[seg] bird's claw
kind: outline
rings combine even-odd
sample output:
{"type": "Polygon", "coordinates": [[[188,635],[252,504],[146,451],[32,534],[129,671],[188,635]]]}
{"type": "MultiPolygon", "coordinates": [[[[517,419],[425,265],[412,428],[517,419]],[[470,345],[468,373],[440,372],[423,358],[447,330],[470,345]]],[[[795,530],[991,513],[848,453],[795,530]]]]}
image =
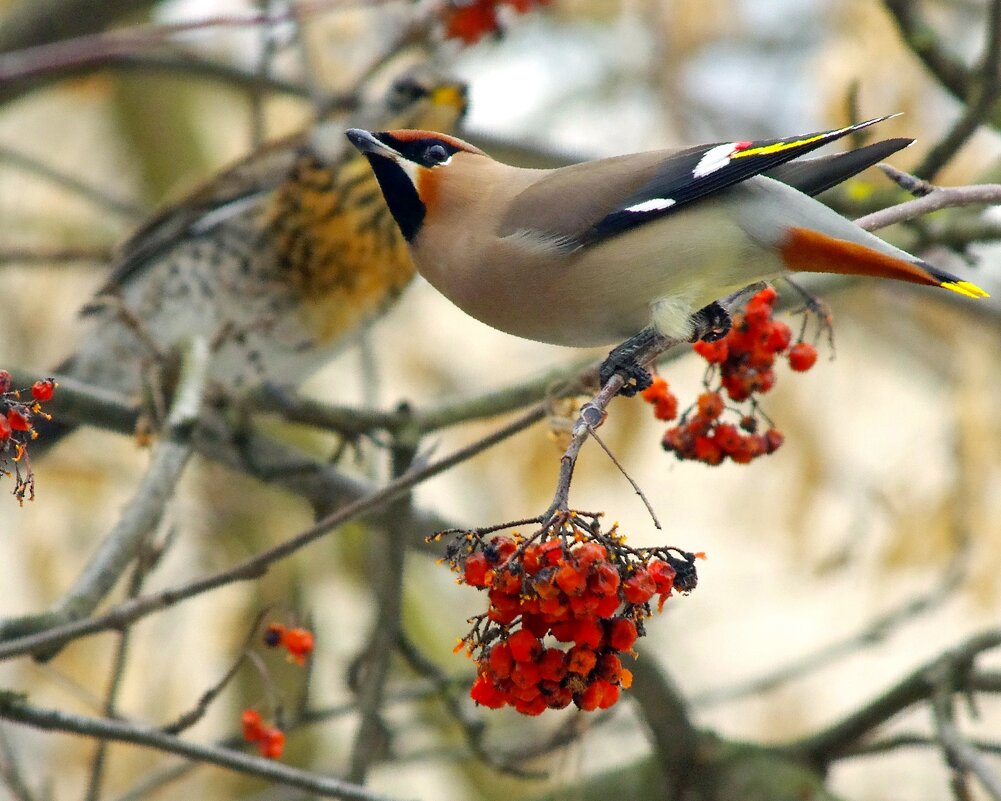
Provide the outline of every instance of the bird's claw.
{"type": "Polygon", "coordinates": [[[637,363],[634,357],[619,357],[613,352],[602,364],[599,369],[599,379],[602,387],[616,374],[622,375],[624,379],[624,385],[619,389],[618,394],[627,397],[631,397],[644,390],[652,384],[652,376],[650,372],[637,363]]]}
{"type": "Polygon", "coordinates": [[[702,341],[713,342],[720,340],[728,334],[732,325],[732,320],[728,311],[718,302],[714,301],[694,314],[692,318],[694,328],[692,342],[702,341]]]}

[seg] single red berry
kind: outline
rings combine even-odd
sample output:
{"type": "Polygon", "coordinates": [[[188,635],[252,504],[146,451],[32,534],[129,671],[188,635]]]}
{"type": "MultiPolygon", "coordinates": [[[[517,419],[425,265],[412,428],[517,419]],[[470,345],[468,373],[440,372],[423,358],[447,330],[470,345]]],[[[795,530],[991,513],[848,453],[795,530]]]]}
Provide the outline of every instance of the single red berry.
{"type": "Polygon", "coordinates": [[[638,632],[635,623],[631,620],[622,617],[612,619],[609,623],[609,632],[608,641],[612,648],[618,651],[627,651],[631,649],[638,636],[638,632]]]}
{"type": "Polygon", "coordinates": [[[654,581],[656,593],[664,595],[671,592],[676,575],[676,570],[667,562],[658,559],[650,560],[647,568],[654,581]]]}
{"type": "Polygon", "coordinates": [[[624,581],[622,587],[622,594],[625,600],[632,604],[641,604],[647,602],[655,592],[655,584],[646,567],[641,567],[624,581]]]}
{"type": "Polygon", "coordinates": [[[562,680],[567,673],[566,660],[566,656],[562,651],[557,648],[550,648],[545,650],[539,662],[540,677],[544,680],[558,682],[562,680]]]}
{"type": "Polygon", "coordinates": [[[601,562],[607,559],[607,550],[603,545],[593,542],[586,542],[573,551],[573,555],[579,565],[583,568],[587,568],[596,563],[601,562]]]}
{"type": "Polygon", "coordinates": [[[31,393],[34,399],[40,402],[44,402],[50,400],[53,396],[55,387],[55,383],[52,379],[38,380],[31,386],[31,393]]]}
{"type": "Polygon", "coordinates": [[[767,339],[767,344],[770,350],[776,353],[784,351],[789,345],[791,341],[791,330],[789,326],[783,322],[779,321],[773,321],[772,326],[767,339]]]}
{"type": "Polygon", "coordinates": [[[314,635],[308,629],[302,628],[294,628],[286,631],[282,638],[282,643],[288,652],[291,659],[295,661],[298,665],[303,665],[308,655],[313,651],[314,645],[314,635]]]}
{"type": "Polygon", "coordinates": [[[774,428],[770,428],[765,432],[766,448],[766,452],[770,454],[777,450],[784,443],[784,435],[778,430],[774,428]]]}
{"type": "Polygon", "coordinates": [[[31,427],[30,419],[15,407],[8,409],[6,417],[11,429],[19,431],[28,431],[31,427]]]}
{"type": "Polygon", "coordinates": [[[653,404],[657,403],[668,391],[668,385],[665,379],[659,376],[655,376],[652,381],[651,385],[646,389],[639,393],[642,399],[647,402],[653,404]]]}
{"type": "Polygon", "coordinates": [[[622,669],[622,664],[620,659],[617,654],[611,652],[607,652],[600,655],[597,662],[596,671],[596,676],[601,679],[612,684],[618,684],[622,669]]]}
{"type": "Polygon", "coordinates": [[[267,758],[276,759],[281,757],[284,749],[285,741],[285,734],[279,728],[269,727],[264,730],[259,746],[261,755],[267,758]]]}
{"type": "Polygon", "coordinates": [[[697,341],[692,348],[710,364],[721,364],[727,360],[729,356],[729,345],[726,338],[713,342],[697,341]]]}
{"type": "Polygon", "coordinates": [[[599,690],[594,683],[589,683],[583,691],[574,695],[573,698],[574,704],[583,711],[592,711],[598,708],[599,700],[599,690]]]}
{"type": "Polygon", "coordinates": [[[510,677],[511,681],[516,687],[524,689],[530,687],[537,687],[542,677],[540,665],[533,661],[516,661],[512,669],[510,677]]]}
{"type": "Polygon", "coordinates": [[[514,662],[509,645],[505,642],[501,642],[491,648],[487,662],[494,676],[503,679],[509,677],[513,668],[514,662]]]}
{"type": "Polygon", "coordinates": [[[539,638],[526,629],[523,628],[511,635],[508,640],[508,644],[510,648],[512,656],[516,662],[531,662],[537,658],[541,653],[543,648],[539,638]]]}
{"type": "Polygon", "coordinates": [[[244,740],[248,742],[253,742],[261,740],[265,731],[262,718],[259,712],[248,708],[243,711],[241,717],[242,732],[244,740]]]}
{"type": "Polygon", "coordinates": [[[488,583],[488,572],[490,568],[487,558],[482,552],[476,552],[468,556],[465,562],[464,569],[464,581],[471,586],[479,588],[487,587],[488,583]]]}
{"type": "Polygon", "coordinates": [[[6,370],[0,370],[0,394],[5,394],[10,391],[12,380],[11,374],[6,370]]]}
{"type": "Polygon", "coordinates": [[[527,716],[538,716],[548,708],[547,698],[540,693],[529,701],[518,700],[514,704],[516,711],[527,716]]]}
{"type": "Polygon", "coordinates": [[[499,23],[496,6],[494,0],[475,0],[471,5],[450,8],[445,21],[446,34],[447,38],[457,38],[468,44],[473,44],[487,34],[498,30],[499,23]]]}
{"type": "Polygon", "coordinates": [[[481,675],[476,678],[470,690],[470,696],[476,703],[489,708],[495,709],[503,707],[507,702],[505,696],[487,676],[481,675]]]}
{"type": "Polygon", "coordinates": [[[12,433],[12,429],[5,416],[0,415],[0,442],[3,442],[9,439],[12,433]]]}
{"type": "Polygon", "coordinates": [[[580,645],[587,646],[593,649],[597,649],[601,644],[604,636],[603,628],[596,618],[584,618],[580,619],[576,619],[573,624],[573,641],[580,645]]]}
{"type": "Polygon", "coordinates": [[[694,455],[696,459],[712,466],[718,465],[724,460],[724,454],[722,449],[717,442],[713,438],[706,436],[700,436],[695,438],[694,445],[694,455]]]}
{"type": "Polygon", "coordinates": [[[598,595],[605,596],[611,596],[616,594],[620,585],[621,579],[618,570],[611,564],[607,562],[602,562],[596,567],[593,574],[588,578],[588,589],[598,595]]]}
{"type": "Polygon", "coordinates": [[[719,393],[715,392],[707,392],[700,395],[697,402],[698,412],[701,416],[710,419],[717,419],[723,412],[725,407],[723,399],[719,393]]]}
{"type": "Polygon", "coordinates": [[[587,582],[587,571],[572,563],[567,562],[558,568],[555,576],[555,580],[560,589],[569,596],[578,595],[584,590],[587,582]]]}
{"type": "Polygon", "coordinates": [[[597,657],[594,651],[586,646],[582,645],[575,645],[567,654],[566,668],[568,672],[577,674],[581,676],[587,676],[595,667],[597,661],[597,657]]]}
{"type": "Polygon", "coordinates": [[[789,351],[788,357],[790,366],[794,371],[801,372],[809,370],[815,363],[818,355],[815,347],[809,343],[803,342],[797,342],[789,351]]]}

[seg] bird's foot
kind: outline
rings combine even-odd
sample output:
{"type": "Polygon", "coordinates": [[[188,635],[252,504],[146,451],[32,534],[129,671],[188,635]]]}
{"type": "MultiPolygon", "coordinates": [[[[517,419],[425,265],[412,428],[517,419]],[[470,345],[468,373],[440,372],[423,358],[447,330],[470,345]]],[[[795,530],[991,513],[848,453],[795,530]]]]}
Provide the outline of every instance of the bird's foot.
{"type": "Polygon", "coordinates": [[[624,385],[619,389],[618,394],[627,397],[631,397],[644,390],[652,384],[652,377],[650,372],[640,365],[637,358],[656,339],[656,334],[652,328],[647,328],[632,337],[611,351],[599,369],[599,381],[603,387],[614,374],[621,374],[625,380],[624,385]]]}
{"type": "Polygon", "coordinates": [[[726,336],[731,329],[732,321],[730,314],[719,302],[714,301],[693,315],[692,320],[694,328],[691,342],[696,342],[700,340],[707,342],[714,342],[726,336]]]}

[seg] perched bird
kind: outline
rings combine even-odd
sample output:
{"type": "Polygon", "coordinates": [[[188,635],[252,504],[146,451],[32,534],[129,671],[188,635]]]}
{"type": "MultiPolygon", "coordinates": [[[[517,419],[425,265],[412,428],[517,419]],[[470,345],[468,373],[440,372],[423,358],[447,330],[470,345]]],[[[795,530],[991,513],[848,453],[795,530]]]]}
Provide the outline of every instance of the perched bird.
{"type": "MultiPolygon", "coordinates": [[[[749,285],[799,271],[864,275],[938,286],[972,297],[987,297],[979,287],[934,267],[872,235],[811,197],[861,171],[912,142],[907,139],[890,139],[843,153],[791,163],[787,162],[835,140],[886,119],[881,118],[834,130],[781,139],[708,144],[678,151],[654,151],[597,160],[552,170],[522,169],[497,162],[477,148],[454,137],[424,130],[346,131],[351,142],[366,155],[421,274],[458,307],[492,327],[528,339],[573,347],[607,345],[651,331],[680,340],[723,335],[730,319],[716,301],[749,285]]],[[[614,350],[604,372],[626,366],[615,362],[615,354],[614,350]]]]}
{"type": "MultiPolygon", "coordinates": [[[[414,266],[365,159],[345,143],[343,119],[323,121],[304,132],[273,143],[222,172],[192,194],[156,215],[123,244],[107,284],[83,310],[92,326],[57,372],[122,394],[137,395],[145,368],[187,335],[200,334],[210,339],[213,352],[211,379],[229,389],[268,384],[297,385],[327,361],[391,303],[415,275],[414,266]]],[[[351,120],[353,124],[454,128],[466,110],[466,86],[425,68],[414,69],[397,79],[384,99],[373,107],[363,107],[351,120]]],[[[41,433],[51,443],[55,427],[41,433]]]]}

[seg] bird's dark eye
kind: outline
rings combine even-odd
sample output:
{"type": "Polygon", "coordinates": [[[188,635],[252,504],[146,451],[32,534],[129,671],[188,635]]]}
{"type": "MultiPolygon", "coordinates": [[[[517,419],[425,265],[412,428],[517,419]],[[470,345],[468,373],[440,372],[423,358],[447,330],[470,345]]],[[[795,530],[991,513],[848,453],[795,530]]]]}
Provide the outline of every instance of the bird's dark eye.
{"type": "Polygon", "coordinates": [[[431,164],[439,164],[448,160],[449,156],[448,150],[440,144],[433,144],[426,149],[425,154],[426,161],[431,164]]]}

